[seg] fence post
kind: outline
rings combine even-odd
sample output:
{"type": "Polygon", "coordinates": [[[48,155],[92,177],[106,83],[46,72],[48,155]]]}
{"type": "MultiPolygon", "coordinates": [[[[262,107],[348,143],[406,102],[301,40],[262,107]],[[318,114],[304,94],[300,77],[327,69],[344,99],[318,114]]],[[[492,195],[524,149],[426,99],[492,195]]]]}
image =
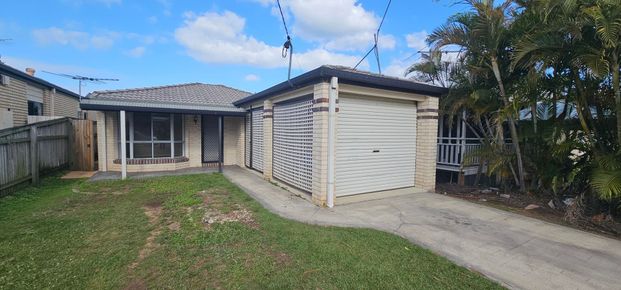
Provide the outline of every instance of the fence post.
{"type": "Polygon", "coordinates": [[[73,122],[71,119],[67,119],[67,150],[69,167],[72,171],[75,167],[75,161],[76,157],[75,155],[76,153],[74,149],[75,135],[74,129],[73,122]]]}
{"type": "Polygon", "coordinates": [[[30,129],[30,156],[31,170],[31,174],[32,184],[38,185],[39,181],[39,162],[38,145],[37,134],[38,136],[37,129],[37,125],[32,125],[30,129]]]}

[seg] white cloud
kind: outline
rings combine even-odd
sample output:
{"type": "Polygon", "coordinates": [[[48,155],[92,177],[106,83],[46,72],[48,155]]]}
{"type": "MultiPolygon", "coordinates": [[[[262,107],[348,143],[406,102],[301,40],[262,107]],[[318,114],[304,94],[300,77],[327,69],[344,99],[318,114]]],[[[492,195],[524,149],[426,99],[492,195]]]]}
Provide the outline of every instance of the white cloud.
{"type": "Polygon", "coordinates": [[[126,50],[126,55],[130,56],[131,57],[138,58],[143,56],[146,50],[147,49],[143,46],[140,46],[136,47],[127,51],[126,50]]]}
{"type": "Polygon", "coordinates": [[[116,40],[119,36],[119,34],[114,32],[108,32],[96,35],[92,35],[86,32],[74,30],[66,30],[56,27],[48,27],[50,28],[35,29],[32,33],[36,42],[43,45],[50,45],[55,44],[67,46],[68,45],[80,49],[94,48],[97,49],[107,49],[113,46],[116,40]]]}
{"type": "MultiPolygon", "coordinates": [[[[340,50],[344,51],[363,50],[368,48],[372,45],[375,33],[380,21],[379,17],[372,11],[367,10],[356,0],[289,0],[281,2],[284,10],[285,17],[295,37],[317,43],[330,50],[340,50]]],[[[396,42],[394,36],[380,33],[378,44],[381,49],[394,49],[396,42]]],[[[264,6],[272,5],[272,14],[277,17],[281,17],[274,0],[253,0],[264,6]]]]}
{"type": "Polygon", "coordinates": [[[412,63],[409,63],[406,61],[395,60],[397,59],[391,61],[390,65],[384,70],[383,71],[384,74],[395,77],[404,78],[405,78],[404,74],[407,68],[409,68],[412,63]]]}
{"type": "MultiPolygon", "coordinates": [[[[240,64],[269,68],[284,67],[288,66],[288,60],[281,57],[281,47],[269,45],[251,36],[244,34],[245,19],[230,11],[226,11],[222,13],[208,12],[198,16],[191,13],[186,13],[184,25],[175,31],[175,39],[187,49],[187,53],[195,59],[208,63],[217,63],[240,64]]],[[[359,57],[330,52],[322,47],[304,52],[296,52],[293,57],[301,69],[311,69],[323,64],[336,64],[352,66],[357,62],[359,57]]]]}
{"type": "Polygon", "coordinates": [[[147,22],[150,24],[156,24],[158,21],[158,17],[156,16],[151,16],[147,18],[147,22]]]}
{"type": "Polygon", "coordinates": [[[163,8],[162,14],[166,16],[169,16],[173,13],[171,12],[172,6],[172,2],[168,0],[158,0],[158,1],[163,8]]]}
{"type": "Polygon", "coordinates": [[[257,81],[261,78],[260,77],[254,74],[249,74],[244,77],[244,79],[247,81],[257,81]]]}
{"type": "Polygon", "coordinates": [[[56,45],[71,46],[83,50],[90,48],[104,50],[113,47],[118,40],[128,40],[131,42],[137,43],[141,46],[147,46],[157,42],[161,43],[166,42],[166,38],[132,33],[109,31],[102,31],[94,34],[78,30],[64,29],[56,27],[51,27],[32,30],[32,34],[36,42],[42,45],[56,45]]]}
{"type": "Polygon", "coordinates": [[[98,36],[92,36],[90,39],[91,44],[94,48],[101,49],[106,49],[112,47],[115,41],[114,38],[116,37],[109,35],[102,35],[98,36]]]}
{"type": "Polygon", "coordinates": [[[421,30],[423,31],[415,32],[406,35],[406,42],[408,47],[414,49],[418,51],[421,50],[425,50],[427,47],[426,39],[428,35],[428,34],[425,30],[421,30]]]}
{"type": "Polygon", "coordinates": [[[83,32],[79,31],[68,31],[55,27],[51,27],[49,28],[41,29],[37,29],[33,31],[33,35],[36,41],[41,44],[45,45],[52,44],[69,45],[73,46],[77,48],[84,49],[88,47],[88,43],[89,37],[88,33],[83,32]]]}

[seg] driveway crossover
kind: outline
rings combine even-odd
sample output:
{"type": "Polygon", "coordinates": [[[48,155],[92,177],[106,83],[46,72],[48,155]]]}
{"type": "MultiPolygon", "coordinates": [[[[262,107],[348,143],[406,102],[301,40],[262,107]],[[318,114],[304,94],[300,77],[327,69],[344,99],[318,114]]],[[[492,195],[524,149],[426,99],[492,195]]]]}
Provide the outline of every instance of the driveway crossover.
{"type": "Polygon", "coordinates": [[[224,173],[227,178],[239,186],[271,211],[290,219],[313,224],[372,228],[396,234],[447,258],[460,265],[481,273],[509,288],[530,289],[621,289],[621,242],[616,240],[535,219],[437,194],[425,193],[416,193],[395,197],[336,206],[332,209],[316,207],[307,201],[265,181],[259,176],[245,169],[237,167],[227,167],[224,173]]]}

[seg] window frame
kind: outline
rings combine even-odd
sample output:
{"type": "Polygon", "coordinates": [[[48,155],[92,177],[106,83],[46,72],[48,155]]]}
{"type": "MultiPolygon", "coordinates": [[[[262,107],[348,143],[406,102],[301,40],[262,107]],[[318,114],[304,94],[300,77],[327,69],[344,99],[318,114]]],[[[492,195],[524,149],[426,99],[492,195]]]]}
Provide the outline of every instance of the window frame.
{"type": "MultiPolygon", "coordinates": [[[[185,121],[182,114],[166,113],[159,113],[145,112],[149,115],[150,133],[150,140],[139,140],[141,141],[134,140],[134,112],[127,112],[126,125],[125,123],[127,134],[128,134],[125,146],[129,145],[126,153],[128,159],[151,159],[184,157],[186,153],[185,146],[185,121]],[[168,115],[169,120],[170,140],[154,140],[154,131],[153,127],[154,123],[154,114],[164,115],[168,115]],[[151,157],[140,157],[138,158],[134,157],[134,144],[150,144],[151,149],[150,152],[151,157]],[[155,144],[170,144],[170,155],[161,157],[154,157],[155,149],[155,144]],[[181,136],[180,140],[175,140],[175,116],[180,116],[181,128],[181,136]],[[175,144],[181,144],[181,154],[177,156],[175,154],[175,144]]],[[[119,158],[121,158],[120,148],[121,144],[120,135],[120,123],[117,132],[117,143],[119,147],[118,154],[119,158]]]]}
{"type": "Polygon", "coordinates": [[[43,116],[44,114],[43,110],[44,110],[43,106],[45,105],[41,102],[36,101],[32,100],[28,100],[27,102],[28,116],[43,116]],[[31,114],[31,105],[32,103],[34,108],[34,105],[38,105],[38,114],[34,115],[35,114],[31,114]]]}

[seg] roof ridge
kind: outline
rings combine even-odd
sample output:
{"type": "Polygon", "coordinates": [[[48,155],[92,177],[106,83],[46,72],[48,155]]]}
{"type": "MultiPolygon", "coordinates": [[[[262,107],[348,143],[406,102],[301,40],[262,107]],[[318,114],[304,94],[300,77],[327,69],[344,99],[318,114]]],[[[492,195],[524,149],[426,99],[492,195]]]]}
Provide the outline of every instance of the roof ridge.
{"type": "Polygon", "coordinates": [[[212,84],[214,85],[223,87],[229,89],[235,90],[240,92],[249,94],[249,95],[254,93],[242,90],[235,88],[222,84],[212,84]]]}
{"type": "Polygon", "coordinates": [[[180,87],[192,85],[209,85],[207,84],[196,82],[192,82],[190,83],[183,83],[170,85],[166,85],[147,87],[142,87],[125,89],[105,90],[101,90],[90,92],[93,94],[101,94],[109,93],[128,92],[135,91],[152,90],[159,89],[176,87],[180,87]]]}

